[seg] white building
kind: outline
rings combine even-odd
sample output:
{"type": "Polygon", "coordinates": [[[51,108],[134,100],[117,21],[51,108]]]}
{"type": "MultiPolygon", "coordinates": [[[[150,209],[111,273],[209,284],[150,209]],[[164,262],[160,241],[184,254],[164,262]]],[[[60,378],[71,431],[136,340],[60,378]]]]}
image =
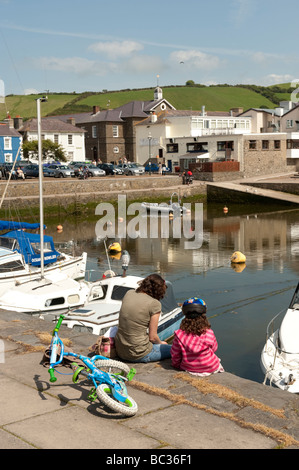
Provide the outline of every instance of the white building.
{"type": "MultiPolygon", "coordinates": [[[[41,128],[42,140],[48,139],[60,145],[64,151],[68,161],[85,161],[85,130],[73,125],[71,120],[68,122],[64,122],[58,119],[45,118],[41,120],[41,128]]],[[[38,140],[37,119],[30,119],[21,127],[17,130],[23,135],[24,140],[30,140],[28,141],[38,140]]]]}
{"type": "Polygon", "coordinates": [[[238,116],[239,109],[233,110],[229,112],[206,112],[203,106],[202,111],[176,110],[167,110],[158,115],[152,114],[151,116],[140,123],[136,124],[136,133],[137,161],[142,164],[146,163],[148,159],[156,157],[161,158],[165,161],[166,165],[172,169],[179,165],[179,159],[185,158],[187,168],[189,160],[193,162],[199,160],[206,161],[211,159],[215,160],[231,153],[235,146],[236,137],[242,135],[251,133],[251,117],[238,116]]]}

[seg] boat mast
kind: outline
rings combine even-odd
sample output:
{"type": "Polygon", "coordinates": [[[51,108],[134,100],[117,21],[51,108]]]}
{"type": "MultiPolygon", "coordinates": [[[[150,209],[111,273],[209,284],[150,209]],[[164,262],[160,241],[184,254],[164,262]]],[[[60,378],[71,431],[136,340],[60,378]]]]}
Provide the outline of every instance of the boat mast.
{"type": "Polygon", "coordinates": [[[38,138],[38,150],[39,172],[39,192],[40,214],[40,246],[41,268],[41,279],[45,278],[44,277],[44,222],[43,199],[43,178],[42,155],[42,150],[41,127],[41,119],[40,102],[47,102],[47,97],[37,98],[37,116],[38,138]]]}

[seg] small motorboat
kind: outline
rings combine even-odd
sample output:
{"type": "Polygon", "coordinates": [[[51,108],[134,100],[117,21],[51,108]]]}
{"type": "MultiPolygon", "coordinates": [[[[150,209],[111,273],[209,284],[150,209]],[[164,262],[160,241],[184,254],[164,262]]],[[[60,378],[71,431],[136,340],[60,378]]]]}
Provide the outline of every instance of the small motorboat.
{"type": "MultiPolygon", "coordinates": [[[[0,220],[0,231],[9,230],[0,235],[0,294],[17,283],[40,278],[41,272],[40,233],[32,233],[27,230],[39,230],[40,224],[33,224],[22,222],[11,222],[0,220]]],[[[86,270],[87,254],[86,252],[78,256],[72,256],[68,254],[56,251],[52,237],[44,234],[44,264],[42,268],[45,275],[51,275],[56,272],[62,273],[74,279],[81,279],[85,277],[86,270]]]]}
{"type": "Polygon", "coordinates": [[[267,336],[266,343],[261,354],[261,366],[265,376],[264,385],[269,380],[270,385],[274,385],[283,390],[293,393],[299,393],[299,282],[287,311],[284,310],[275,316],[269,324],[267,328],[267,336]]]}
{"type": "Polygon", "coordinates": [[[12,287],[7,289],[0,297],[0,308],[3,310],[42,315],[48,313],[64,313],[71,309],[85,304],[89,299],[91,287],[91,283],[84,281],[77,281],[66,276],[62,273],[55,272],[45,278],[35,279],[17,283],[12,287]]]}
{"type": "Polygon", "coordinates": [[[170,200],[168,204],[166,203],[156,203],[148,202],[150,203],[145,202],[141,203],[142,210],[143,208],[147,214],[152,215],[181,215],[188,212],[187,208],[181,205],[181,199],[180,201],[179,196],[177,193],[173,193],[170,200]],[[173,197],[176,195],[178,198],[178,202],[173,202],[173,197]]]}
{"type": "MultiPolygon", "coordinates": [[[[96,283],[91,290],[89,297],[90,301],[81,307],[68,312],[65,316],[63,323],[68,327],[80,332],[88,332],[97,335],[109,334],[109,330],[118,325],[119,313],[123,297],[128,290],[138,288],[139,282],[144,278],[132,275],[124,276],[115,275],[117,276],[106,277],[96,283]],[[93,295],[93,289],[95,289],[95,295],[93,295]]],[[[158,334],[161,340],[166,341],[173,335],[175,330],[178,329],[183,316],[181,307],[176,303],[171,283],[166,281],[168,287],[165,297],[161,300],[162,310],[158,327],[158,334]]]]}

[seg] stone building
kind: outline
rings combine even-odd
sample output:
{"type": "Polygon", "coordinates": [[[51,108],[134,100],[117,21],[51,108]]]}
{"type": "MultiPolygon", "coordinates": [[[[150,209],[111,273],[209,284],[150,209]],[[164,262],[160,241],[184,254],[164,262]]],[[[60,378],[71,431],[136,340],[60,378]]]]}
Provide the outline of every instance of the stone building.
{"type": "Polygon", "coordinates": [[[91,113],[85,113],[57,116],[56,118],[66,121],[72,119],[75,125],[85,130],[85,143],[86,159],[94,161],[111,162],[116,162],[121,158],[126,157],[129,162],[137,161],[136,152],[136,148],[135,125],[145,119],[152,114],[167,110],[175,109],[168,101],[163,98],[162,89],[158,86],[154,91],[154,99],[146,101],[132,101],[114,109],[102,110],[97,106],[94,106],[91,113]]]}

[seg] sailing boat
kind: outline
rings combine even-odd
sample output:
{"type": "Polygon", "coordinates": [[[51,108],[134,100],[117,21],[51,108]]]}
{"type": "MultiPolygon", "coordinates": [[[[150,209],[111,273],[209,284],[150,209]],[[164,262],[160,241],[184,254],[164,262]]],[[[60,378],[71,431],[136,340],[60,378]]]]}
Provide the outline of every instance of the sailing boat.
{"type": "MultiPolygon", "coordinates": [[[[41,270],[43,269],[46,275],[57,272],[62,273],[73,279],[81,279],[85,277],[87,257],[87,253],[83,253],[79,256],[72,256],[68,254],[59,252],[55,249],[53,238],[49,236],[40,237],[45,227],[43,223],[42,174],[40,114],[40,99],[37,100],[38,119],[39,125],[38,133],[39,137],[39,161],[40,169],[39,173],[40,211],[40,224],[31,224],[23,222],[4,221],[0,221],[0,231],[8,231],[0,236],[0,294],[10,287],[14,286],[16,282],[22,282],[37,279],[41,276],[41,270]],[[27,232],[27,230],[39,230],[40,234],[27,232]],[[39,227],[43,227],[42,231],[39,227]]],[[[12,173],[11,171],[6,187],[2,195],[0,206],[1,208],[12,173]]],[[[20,146],[13,165],[12,171],[16,163],[21,146],[20,146]]]]}
{"type": "MultiPolygon", "coordinates": [[[[41,148],[41,126],[40,101],[46,101],[46,98],[37,98],[38,133],[39,166],[40,228],[39,234],[31,234],[24,232],[22,228],[8,233],[1,240],[18,240],[18,247],[23,247],[23,256],[21,250],[11,248],[7,253],[7,259],[19,256],[20,261],[26,252],[26,261],[23,265],[24,270],[29,269],[27,275],[22,276],[19,269],[10,272],[10,286],[5,286],[4,291],[0,292],[0,307],[9,310],[28,311],[51,306],[54,311],[57,307],[68,308],[83,305],[89,294],[89,283],[84,281],[78,282],[69,275],[76,276],[76,269],[80,277],[85,277],[86,254],[76,259],[66,258],[62,259],[59,253],[55,250],[52,238],[44,236],[43,232],[44,224],[42,183],[43,177],[41,148]],[[26,302],[26,307],[21,305],[26,302]]],[[[4,280],[2,285],[6,284],[4,280]]]]}

